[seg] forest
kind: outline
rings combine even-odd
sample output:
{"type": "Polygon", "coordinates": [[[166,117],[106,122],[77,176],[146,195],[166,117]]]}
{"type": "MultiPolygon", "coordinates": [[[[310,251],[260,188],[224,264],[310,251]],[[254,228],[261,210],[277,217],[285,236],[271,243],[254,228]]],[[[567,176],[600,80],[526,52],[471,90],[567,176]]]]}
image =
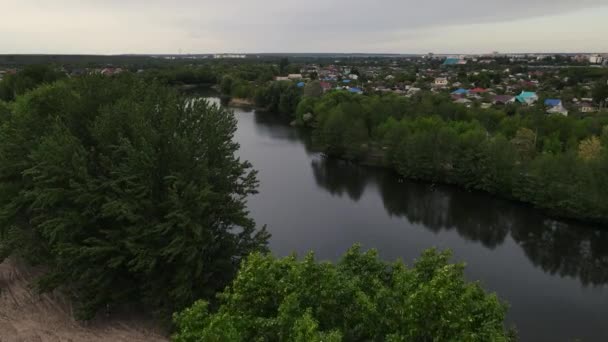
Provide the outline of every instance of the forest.
{"type": "Polygon", "coordinates": [[[0,82],[4,93],[0,108],[0,261],[15,257],[47,270],[33,285],[40,292],[61,291],[73,301],[75,318],[86,321],[104,312],[119,312],[122,308],[135,307],[173,324],[168,327],[176,341],[248,341],[254,335],[269,341],[350,340],[354,339],[425,340],[432,336],[458,336],[471,341],[514,340],[516,333],[504,327],[507,304],[464,278],[463,265],[449,263],[449,253],[429,250],[410,269],[400,262],[389,264],[379,260],[374,251],[362,252],[355,246],[337,265],[315,261],[311,254],[302,261],[296,258],[276,259],[268,253],[268,232],[252,220],[246,206],[247,197],[257,192],[257,175],[248,162],[237,158],[238,144],[233,140],[237,123],[231,111],[175,90],[172,77],[158,78],[128,72],[114,76],[88,75],[70,78],[49,67],[30,67],[0,82]],[[383,309],[395,313],[388,320],[383,309]],[[323,296],[315,297],[321,287],[323,296]],[[348,315],[343,311],[348,302],[348,315]]]}

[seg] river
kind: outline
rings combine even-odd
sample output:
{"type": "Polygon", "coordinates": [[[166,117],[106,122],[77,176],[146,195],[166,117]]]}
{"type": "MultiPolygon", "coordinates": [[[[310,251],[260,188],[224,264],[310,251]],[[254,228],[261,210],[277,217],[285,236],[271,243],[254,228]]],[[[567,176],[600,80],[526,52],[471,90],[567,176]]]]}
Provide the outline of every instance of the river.
{"type": "Polygon", "coordinates": [[[525,205],[495,198],[487,194],[467,191],[454,187],[404,181],[390,171],[363,167],[328,159],[310,150],[309,138],[306,133],[293,128],[269,114],[234,109],[239,124],[235,138],[241,144],[240,157],[250,161],[259,172],[259,193],[249,199],[248,205],[252,216],[260,226],[266,224],[271,234],[270,247],[275,255],[285,256],[295,252],[301,255],[312,249],[320,260],[335,260],[354,243],[361,243],[364,248],[375,248],[385,260],[401,259],[409,265],[424,250],[431,247],[453,250],[453,262],[467,262],[466,275],[469,280],[480,282],[485,289],[495,292],[510,305],[507,325],[517,327],[521,341],[608,341],[608,229],[554,220],[525,205]]]}

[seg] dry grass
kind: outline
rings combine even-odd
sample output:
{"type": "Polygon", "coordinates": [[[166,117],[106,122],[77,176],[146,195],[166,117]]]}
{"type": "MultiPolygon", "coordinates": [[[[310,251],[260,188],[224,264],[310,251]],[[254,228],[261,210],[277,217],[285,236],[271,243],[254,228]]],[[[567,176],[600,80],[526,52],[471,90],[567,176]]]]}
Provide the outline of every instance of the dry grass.
{"type": "Polygon", "coordinates": [[[72,309],[70,303],[61,296],[56,294],[39,295],[30,289],[29,285],[34,277],[39,274],[39,270],[33,269],[13,260],[5,260],[0,266],[0,342],[59,341],[63,342],[92,341],[106,342],[123,341],[167,341],[166,337],[161,334],[151,321],[135,317],[109,318],[97,319],[85,325],[74,320],[71,313],[72,309]]]}

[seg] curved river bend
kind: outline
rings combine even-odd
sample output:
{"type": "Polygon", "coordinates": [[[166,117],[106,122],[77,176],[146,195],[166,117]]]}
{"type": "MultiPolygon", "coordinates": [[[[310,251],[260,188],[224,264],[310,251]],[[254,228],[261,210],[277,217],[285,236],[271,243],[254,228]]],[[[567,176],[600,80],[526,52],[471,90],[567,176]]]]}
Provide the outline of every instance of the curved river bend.
{"type": "Polygon", "coordinates": [[[259,172],[259,193],[249,199],[249,208],[258,225],[267,224],[272,236],[269,245],[275,254],[281,256],[314,250],[319,259],[335,260],[353,244],[359,242],[366,248],[376,248],[384,259],[393,260],[400,258],[409,264],[424,250],[430,247],[453,250],[455,262],[466,261],[466,278],[480,281],[484,288],[495,292],[510,304],[507,324],[516,326],[522,341],[608,341],[608,230],[554,220],[531,208],[480,193],[472,193],[452,187],[400,181],[398,177],[389,171],[365,168],[327,159],[310,151],[308,135],[267,114],[235,109],[238,125],[236,140],[241,144],[240,157],[250,161],[259,172]]]}

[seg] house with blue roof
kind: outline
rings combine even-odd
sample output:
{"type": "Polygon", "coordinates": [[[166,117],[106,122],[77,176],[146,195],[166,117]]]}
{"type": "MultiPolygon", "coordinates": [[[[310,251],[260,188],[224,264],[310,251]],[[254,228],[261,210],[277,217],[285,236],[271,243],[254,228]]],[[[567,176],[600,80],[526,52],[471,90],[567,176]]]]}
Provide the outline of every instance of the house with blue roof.
{"type": "Polygon", "coordinates": [[[348,79],[344,79],[342,82],[346,84],[351,82],[352,81],[348,79]]]}
{"type": "Polygon", "coordinates": [[[460,59],[458,58],[448,58],[444,61],[443,65],[458,65],[460,63],[460,59]]]}
{"type": "Polygon", "coordinates": [[[354,87],[352,87],[347,90],[351,93],[358,94],[363,94],[363,92],[360,88],[354,87]]]}
{"type": "Polygon", "coordinates": [[[544,103],[546,107],[553,107],[562,106],[562,101],[558,99],[546,99],[544,103]]]}
{"type": "Polygon", "coordinates": [[[520,94],[515,97],[517,101],[523,104],[531,105],[538,101],[539,97],[538,96],[535,92],[531,92],[523,91],[520,94]]]}
{"type": "Polygon", "coordinates": [[[548,106],[547,113],[550,114],[560,114],[566,116],[568,115],[568,111],[563,105],[562,101],[558,99],[546,99],[544,103],[547,108],[548,106]]]}
{"type": "Polygon", "coordinates": [[[305,84],[304,82],[300,82],[296,84],[297,87],[302,88],[306,85],[305,84]]]}
{"type": "Polygon", "coordinates": [[[460,88],[456,90],[451,93],[453,95],[465,95],[469,93],[468,89],[460,88]]]}

